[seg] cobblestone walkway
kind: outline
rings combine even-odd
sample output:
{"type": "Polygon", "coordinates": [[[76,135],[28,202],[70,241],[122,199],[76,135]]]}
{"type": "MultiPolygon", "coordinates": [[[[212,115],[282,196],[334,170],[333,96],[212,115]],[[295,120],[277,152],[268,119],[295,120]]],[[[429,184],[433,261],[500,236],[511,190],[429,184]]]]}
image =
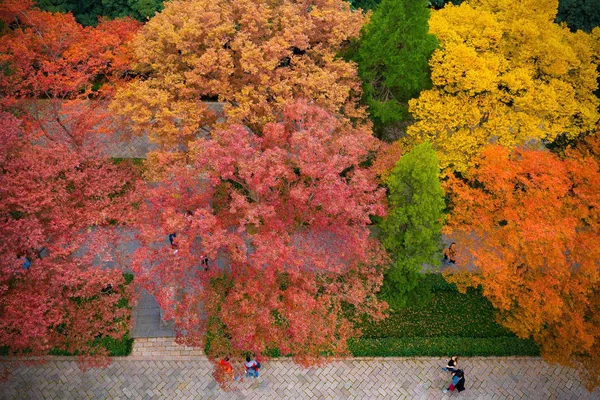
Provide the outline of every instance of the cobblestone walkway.
{"type": "MultiPolygon", "coordinates": [[[[0,383],[0,399],[248,399],[463,399],[599,399],[600,391],[588,393],[571,370],[549,365],[538,358],[463,358],[460,363],[465,372],[467,391],[460,393],[445,394],[441,391],[448,383],[449,373],[441,371],[442,358],[351,359],[332,363],[320,368],[304,369],[289,361],[264,361],[259,379],[247,378],[240,382],[233,382],[230,391],[222,391],[212,377],[212,367],[208,360],[197,351],[172,344],[172,339],[153,339],[137,341],[133,356],[114,359],[110,367],[82,372],[72,357],[55,357],[43,365],[21,366],[12,370],[8,381],[0,383]]],[[[0,359],[0,367],[7,362],[0,359]]]]}

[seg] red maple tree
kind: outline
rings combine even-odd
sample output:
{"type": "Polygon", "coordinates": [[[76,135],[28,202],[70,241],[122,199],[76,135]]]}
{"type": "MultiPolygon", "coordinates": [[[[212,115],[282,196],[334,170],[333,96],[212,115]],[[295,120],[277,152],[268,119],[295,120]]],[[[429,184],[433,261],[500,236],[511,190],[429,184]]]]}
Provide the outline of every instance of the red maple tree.
{"type": "MultiPolygon", "coordinates": [[[[119,239],[113,229],[100,229],[128,220],[133,199],[127,185],[134,185],[137,177],[130,169],[114,165],[98,156],[93,149],[82,147],[75,148],[68,143],[56,142],[41,142],[35,132],[26,131],[18,119],[7,113],[0,113],[0,196],[3,200],[0,205],[0,231],[3,239],[0,245],[0,344],[8,346],[14,354],[40,355],[54,348],[86,356],[93,355],[98,356],[107,355],[96,339],[103,336],[119,338],[129,329],[129,311],[118,306],[121,299],[128,298],[130,293],[121,287],[123,279],[121,270],[99,269],[96,257],[103,257],[119,239]]],[[[107,361],[97,357],[93,361],[107,361]]]]}
{"type": "Polygon", "coordinates": [[[115,140],[115,130],[123,129],[107,111],[107,102],[111,99],[116,85],[128,79],[131,57],[129,45],[139,27],[139,23],[129,19],[107,21],[101,20],[97,27],[83,27],[77,23],[71,14],[53,13],[41,11],[35,7],[8,3],[0,12],[0,17],[6,26],[0,34],[0,64],[5,72],[0,75],[0,106],[4,110],[20,116],[28,131],[36,131],[47,140],[68,142],[79,147],[86,140],[115,140]]]}
{"type": "Polygon", "coordinates": [[[160,305],[176,321],[181,338],[194,346],[209,343],[209,356],[240,355],[244,350],[260,353],[276,348],[305,364],[317,362],[324,355],[347,355],[347,339],[358,334],[351,321],[365,314],[380,318],[386,304],[377,301],[375,294],[382,282],[383,250],[369,235],[369,215],[383,215],[384,191],[375,184],[374,174],[360,165],[378,145],[367,129],[353,127],[304,100],[287,106],[279,122],[267,124],[260,133],[239,125],[231,125],[193,143],[190,153],[190,166],[163,153],[160,160],[168,178],[148,190],[138,214],[142,245],[132,264],[137,275],[156,295],[160,305]],[[173,248],[162,247],[170,233],[176,233],[173,248]],[[209,259],[208,266],[202,263],[205,257],[209,259]]]}
{"type": "Polygon", "coordinates": [[[98,267],[98,260],[119,240],[114,230],[104,228],[127,220],[131,211],[132,193],[128,189],[138,178],[130,169],[116,166],[99,152],[101,133],[112,133],[111,121],[107,118],[103,101],[110,97],[114,83],[127,77],[129,55],[127,46],[139,24],[128,20],[102,21],[97,28],[84,28],[76,23],[72,15],[43,12],[26,2],[7,1],[0,6],[3,29],[0,33],[0,63],[4,71],[0,76],[0,153],[1,231],[4,239],[0,247],[1,268],[0,273],[0,343],[9,347],[13,354],[39,355],[55,349],[76,353],[90,363],[107,362],[106,352],[96,339],[103,337],[121,338],[129,327],[129,311],[118,305],[131,295],[124,287],[121,270],[103,270],[98,267]]]}
{"type": "Polygon", "coordinates": [[[72,14],[54,13],[42,11],[32,7],[2,16],[7,26],[2,33],[0,44],[0,60],[6,73],[0,75],[0,90],[3,94],[14,98],[37,97],[67,99],[86,97],[92,92],[96,92],[101,83],[126,76],[130,66],[131,54],[129,48],[129,43],[137,31],[140,24],[130,19],[101,20],[97,27],[83,27],[76,22],[72,14]]]}

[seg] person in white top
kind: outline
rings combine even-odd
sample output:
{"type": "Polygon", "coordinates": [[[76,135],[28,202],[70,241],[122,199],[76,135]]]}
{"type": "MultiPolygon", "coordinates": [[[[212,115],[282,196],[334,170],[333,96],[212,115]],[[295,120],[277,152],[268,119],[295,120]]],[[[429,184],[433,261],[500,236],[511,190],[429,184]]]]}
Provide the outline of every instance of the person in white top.
{"type": "Polygon", "coordinates": [[[259,374],[258,375],[258,370],[260,367],[260,363],[254,360],[249,357],[246,357],[246,361],[244,364],[246,371],[246,377],[251,376],[257,378],[259,374]]]}

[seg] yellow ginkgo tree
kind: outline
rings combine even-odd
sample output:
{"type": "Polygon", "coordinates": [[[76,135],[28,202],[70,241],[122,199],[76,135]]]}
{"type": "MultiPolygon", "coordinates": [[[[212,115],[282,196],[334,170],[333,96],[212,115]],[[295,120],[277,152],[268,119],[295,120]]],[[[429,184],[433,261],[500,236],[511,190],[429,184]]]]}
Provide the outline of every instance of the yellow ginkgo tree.
{"type": "Polygon", "coordinates": [[[429,140],[437,148],[442,166],[463,172],[483,146],[491,143],[509,147],[533,141],[551,141],[563,133],[571,137],[591,131],[598,119],[598,99],[593,93],[597,86],[597,71],[598,54],[594,52],[600,32],[599,27],[590,35],[580,31],[573,33],[566,27],[554,23],[559,0],[473,0],[457,6],[448,5],[443,9],[433,13],[430,22],[430,29],[438,38],[441,47],[432,54],[431,62],[433,89],[421,92],[420,97],[410,101],[410,110],[417,122],[408,129],[408,141],[414,143],[429,140]]]}

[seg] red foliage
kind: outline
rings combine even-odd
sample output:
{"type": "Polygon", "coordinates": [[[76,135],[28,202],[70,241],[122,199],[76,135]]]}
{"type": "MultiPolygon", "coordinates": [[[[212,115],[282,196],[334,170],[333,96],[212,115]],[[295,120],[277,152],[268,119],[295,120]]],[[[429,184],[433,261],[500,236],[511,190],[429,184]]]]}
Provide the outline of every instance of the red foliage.
{"type": "Polygon", "coordinates": [[[117,307],[120,299],[130,294],[119,287],[124,281],[120,270],[105,270],[93,265],[95,257],[101,257],[116,241],[114,230],[100,228],[111,224],[112,220],[121,221],[127,220],[132,199],[130,192],[124,191],[125,185],[134,183],[136,177],[130,172],[100,158],[84,146],[76,149],[60,141],[40,143],[37,136],[23,128],[21,122],[10,114],[0,112],[0,233],[3,239],[0,244],[0,344],[9,346],[15,354],[40,355],[54,348],[96,356],[104,356],[104,350],[93,342],[97,336],[121,337],[129,327],[129,310],[117,307]],[[25,256],[32,262],[29,268],[24,268],[25,256]],[[111,283],[112,293],[101,293],[111,283]]]}
{"type": "Polygon", "coordinates": [[[201,344],[210,332],[210,356],[238,355],[247,350],[262,353],[269,348],[279,348],[283,354],[293,353],[298,361],[308,364],[318,361],[323,354],[347,355],[346,339],[357,334],[351,321],[366,313],[380,318],[385,305],[376,300],[375,294],[382,282],[381,266],[384,254],[379,245],[369,238],[369,214],[384,214],[384,193],[375,183],[373,173],[360,166],[377,144],[367,130],[346,125],[320,108],[304,102],[298,102],[286,108],[281,122],[268,124],[258,135],[241,126],[234,125],[211,133],[211,137],[193,142],[191,154],[193,165],[170,164],[168,178],[148,191],[145,204],[139,212],[142,247],[136,255],[133,269],[154,291],[160,304],[185,332],[188,343],[201,344]],[[176,232],[176,251],[158,245],[171,232],[176,232]],[[201,254],[211,259],[208,272],[201,265],[201,254]]]}
{"type": "Polygon", "coordinates": [[[9,24],[14,21],[17,16],[22,13],[29,9],[33,6],[33,0],[3,0],[0,4],[0,21],[6,24],[9,24]]]}
{"type": "Polygon", "coordinates": [[[400,140],[398,140],[390,144],[383,142],[380,143],[380,147],[376,158],[372,165],[372,169],[379,178],[381,182],[386,182],[394,167],[401,157],[404,149],[400,140]]]}
{"type": "Polygon", "coordinates": [[[129,68],[130,58],[129,44],[140,24],[130,19],[107,21],[101,21],[97,27],[83,27],[76,22],[72,14],[52,13],[41,11],[35,7],[19,11],[12,21],[11,27],[0,39],[0,62],[7,73],[0,74],[0,92],[5,96],[16,98],[28,97],[73,98],[86,96],[91,92],[93,83],[101,83],[123,77],[129,68]]]}

